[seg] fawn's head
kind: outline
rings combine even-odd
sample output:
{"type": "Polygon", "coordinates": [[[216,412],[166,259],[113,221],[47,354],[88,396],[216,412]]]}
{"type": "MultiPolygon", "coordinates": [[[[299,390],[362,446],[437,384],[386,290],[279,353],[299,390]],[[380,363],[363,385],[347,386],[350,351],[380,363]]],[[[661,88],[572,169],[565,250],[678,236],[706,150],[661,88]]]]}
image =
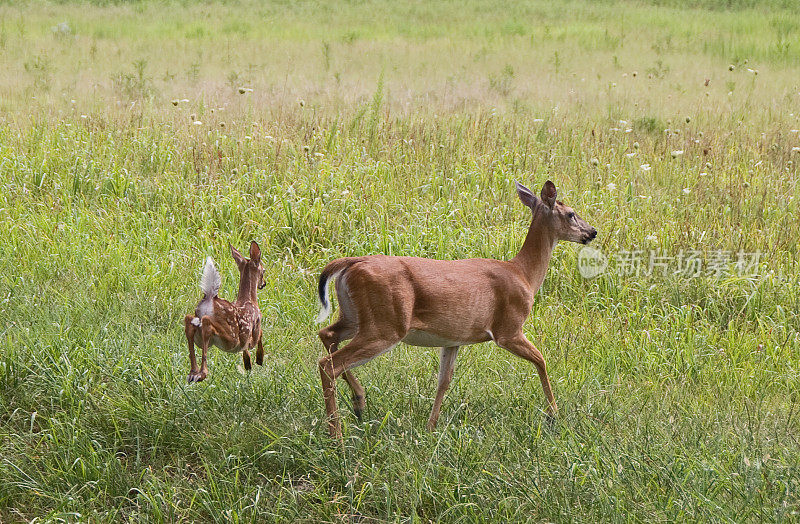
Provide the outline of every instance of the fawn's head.
{"type": "Polygon", "coordinates": [[[597,236],[597,230],[580,217],[572,208],[557,200],[557,190],[552,181],[548,180],[544,185],[538,198],[528,188],[517,182],[516,187],[520,200],[533,211],[534,217],[538,217],[552,233],[556,240],[564,240],[578,243],[587,244],[597,236]]]}
{"type": "Polygon", "coordinates": [[[265,269],[261,263],[261,253],[260,248],[255,241],[251,241],[250,249],[249,253],[250,259],[245,258],[241,253],[232,246],[230,246],[231,252],[239,270],[240,274],[240,287],[246,287],[252,282],[256,283],[258,289],[263,289],[266,285],[264,278],[265,269]]]}

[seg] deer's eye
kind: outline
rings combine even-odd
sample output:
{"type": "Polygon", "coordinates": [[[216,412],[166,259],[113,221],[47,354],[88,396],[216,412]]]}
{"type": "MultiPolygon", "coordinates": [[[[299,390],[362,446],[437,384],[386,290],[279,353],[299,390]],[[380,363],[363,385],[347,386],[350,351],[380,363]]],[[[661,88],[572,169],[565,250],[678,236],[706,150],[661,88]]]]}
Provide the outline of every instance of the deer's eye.
{"type": "Polygon", "coordinates": [[[576,218],[576,214],[573,212],[571,212],[567,215],[568,219],[572,220],[576,218]]]}

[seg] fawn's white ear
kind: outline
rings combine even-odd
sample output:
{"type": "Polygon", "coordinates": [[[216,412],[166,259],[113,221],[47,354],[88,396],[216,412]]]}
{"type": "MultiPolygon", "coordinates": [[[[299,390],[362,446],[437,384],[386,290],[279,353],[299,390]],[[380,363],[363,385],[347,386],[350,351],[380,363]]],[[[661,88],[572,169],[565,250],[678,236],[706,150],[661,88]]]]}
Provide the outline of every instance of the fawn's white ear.
{"type": "Polygon", "coordinates": [[[251,241],[250,250],[250,258],[255,264],[259,264],[261,259],[261,251],[259,246],[256,241],[251,241]]]}
{"type": "Polygon", "coordinates": [[[552,209],[556,203],[557,195],[557,190],[555,186],[551,180],[547,180],[544,185],[541,191],[541,199],[548,207],[552,209]]]}
{"type": "Polygon", "coordinates": [[[231,245],[229,244],[232,256],[237,264],[239,266],[240,266],[246,263],[247,261],[243,255],[231,245]]]}
{"type": "Polygon", "coordinates": [[[533,210],[538,204],[538,198],[526,187],[519,182],[515,182],[517,192],[521,202],[533,210]]]}

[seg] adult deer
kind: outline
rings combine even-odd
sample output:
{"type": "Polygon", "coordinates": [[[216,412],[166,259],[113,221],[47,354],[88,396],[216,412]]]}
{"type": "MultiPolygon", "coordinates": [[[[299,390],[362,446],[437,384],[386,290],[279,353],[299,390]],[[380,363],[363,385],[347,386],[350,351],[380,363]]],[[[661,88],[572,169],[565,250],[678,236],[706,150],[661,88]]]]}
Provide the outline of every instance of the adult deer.
{"type": "Polygon", "coordinates": [[[251,367],[250,350],[257,345],[256,362],[262,366],[264,353],[262,341],[261,314],[257,299],[257,290],[265,287],[264,274],[265,269],[261,263],[261,251],[256,241],[251,241],[250,250],[250,259],[245,258],[238,250],[229,246],[240,273],[240,283],[237,298],[233,303],[218,297],[221,281],[221,277],[210,256],[206,259],[201,279],[201,289],[204,295],[195,310],[195,314],[185,316],[184,323],[190,358],[190,371],[187,382],[200,382],[208,376],[207,355],[209,345],[214,345],[227,352],[233,353],[242,352],[244,368],[249,371],[251,367]],[[196,361],[195,345],[202,348],[202,359],[199,369],[196,361]]]}
{"type": "Polygon", "coordinates": [[[331,437],[338,438],[342,436],[337,406],[335,379],[342,375],[352,390],[354,410],[359,419],[365,407],[365,391],[350,369],[390,350],[401,341],[411,345],[441,348],[438,388],[427,427],[430,431],[436,427],[443,398],[452,378],[456,356],[460,346],[493,340],[499,346],[535,364],[548,404],[547,413],[553,417],[557,410],[542,354],[523,334],[523,325],[531,310],[536,292],[541,288],[555,244],[560,240],[586,244],[596,237],[597,231],[577,215],[573,209],[558,201],[556,187],[549,179],[544,185],[538,198],[526,187],[516,183],[519,199],[532,210],[532,221],[524,243],[518,254],[512,260],[474,259],[446,261],[412,257],[374,256],[340,258],[327,264],[320,275],[318,293],[321,306],[318,322],[324,321],[330,313],[326,284],[334,277],[341,315],[337,321],[319,331],[319,336],[328,353],[318,361],[331,437]],[[337,344],[346,339],[353,339],[341,349],[337,344]]]}

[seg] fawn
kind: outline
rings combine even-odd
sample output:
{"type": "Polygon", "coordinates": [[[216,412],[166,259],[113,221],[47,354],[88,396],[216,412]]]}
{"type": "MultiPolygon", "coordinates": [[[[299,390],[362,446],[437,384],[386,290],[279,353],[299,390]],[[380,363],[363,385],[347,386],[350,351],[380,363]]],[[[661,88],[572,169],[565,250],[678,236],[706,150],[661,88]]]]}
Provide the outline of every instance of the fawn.
{"type": "Polygon", "coordinates": [[[198,304],[193,315],[187,315],[184,320],[186,337],[188,344],[191,366],[188,383],[203,381],[208,375],[207,354],[209,345],[214,345],[226,352],[234,353],[243,352],[243,363],[246,370],[251,370],[250,350],[257,345],[256,363],[262,366],[264,353],[262,342],[261,315],[257,299],[257,290],[265,287],[264,268],[261,264],[261,252],[257,243],[252,241],[250,247],[250,256],[249,260],[233,247],[229,246],[240,273],[240,284],[237,299],[232,303],[217,296],[222,281],[211,257],[206,259],[201,279],[201,289],[204,294],[203,298],[198,304]],[[195,353],[195,344],[202,349],[202,359],[198,370],[195,353]]]}
{"type": "Polygon", "coordinates": [[[586,244],[596,237],[597,231],[577,215],[573,209],[558,201],[556,186],[548,179],[537,198],[526,186],[516,183],[519,199],[532,211],[532,221],[522,248],[512,260],[474,259],[447,261],[420,258],[377,255],[336,259],[326,265],[319,278],[318,295],[321,306],[318,322],[322,322],[331,313],[326,290],[329,280],[335,277],[340,313],[337,321],[319,331],[319,336],[328,353],[318,362],[331,437],[342,439],[334,381],[342,375],[352,391],[354,410],[359,419],[365,407],[365,390],[350,370],[390,350],[400,342],[418,346],[441,347],[437,392],[427,427],[430,431],[436,427],[443,398],[451,380],[459,347],[491,340],[508,351],[533,363],[537,370],[548,405],[548,419],[552,419],[557,410],[542,354],[525,336],[522,327],[531,310],[535,295],[542,285],[554,247],[559,239],[586,244]],[[340,349],[337,344],[348,338],[349,343],[340,349]]]}

